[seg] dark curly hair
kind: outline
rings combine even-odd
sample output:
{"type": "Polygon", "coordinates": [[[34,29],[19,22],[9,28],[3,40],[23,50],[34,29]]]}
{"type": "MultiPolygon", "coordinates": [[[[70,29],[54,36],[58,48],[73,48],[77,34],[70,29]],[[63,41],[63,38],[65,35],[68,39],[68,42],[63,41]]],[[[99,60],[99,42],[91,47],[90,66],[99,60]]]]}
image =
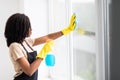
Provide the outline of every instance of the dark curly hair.
{"type": "Polygon", "coordinates": [[[26,39],[24,38],[29,36],[29,31],[31,28],[31,24],[29,18],[29,17],[24,14],[18,13],[16,13],[14,14],[8,18],[8,19],[5,26],[5,30],[4,34],[6,39],[7,45],[9,47],[11,43],[16,42],[20,43],[24,41],[22,40],[26,39]]]}

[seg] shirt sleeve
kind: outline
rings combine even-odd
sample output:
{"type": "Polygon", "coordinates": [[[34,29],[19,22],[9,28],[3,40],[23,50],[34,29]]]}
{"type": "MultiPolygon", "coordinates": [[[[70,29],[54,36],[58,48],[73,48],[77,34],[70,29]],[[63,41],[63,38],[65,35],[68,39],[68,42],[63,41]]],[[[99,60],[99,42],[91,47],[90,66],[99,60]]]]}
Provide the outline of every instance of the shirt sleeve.
{"type": "Polygon", "coordinates": [[[20,49],[20,44],[19,46],[16,42],[16,45],[14,42],[14,44],[10,46],[10,52],[12,57],[15,61],[20,58],[24,57],[24,54],[21,48],[20,49]]]}
{"type": "Polygon", "coordinates": [[[32,38],[28,37],[30,38],[26,38],[26,40],[28,43],[29,44],[32,46],[33,46],[35,40],[36,39],[32,38]]]}

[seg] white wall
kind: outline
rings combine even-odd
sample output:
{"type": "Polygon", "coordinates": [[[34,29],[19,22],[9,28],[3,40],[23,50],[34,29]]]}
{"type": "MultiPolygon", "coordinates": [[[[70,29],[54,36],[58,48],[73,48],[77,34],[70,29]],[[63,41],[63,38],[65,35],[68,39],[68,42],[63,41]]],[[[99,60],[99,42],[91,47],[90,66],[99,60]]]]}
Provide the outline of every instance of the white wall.
{"type": "Polygon", "coordinates": [[[13,71],[13,67],[10,60],[9,55],[8,49],[6,43],[4,36],[4,30],[6,21],[9,16],[14,13],[19,11],[19,5],[18,0],[0,0],[0,56],[1,54],[0,63],[0,72],[1,70],[0,75],[0,79],[3,80],[12,80],[12,77],[14,72],[13,71]]]}

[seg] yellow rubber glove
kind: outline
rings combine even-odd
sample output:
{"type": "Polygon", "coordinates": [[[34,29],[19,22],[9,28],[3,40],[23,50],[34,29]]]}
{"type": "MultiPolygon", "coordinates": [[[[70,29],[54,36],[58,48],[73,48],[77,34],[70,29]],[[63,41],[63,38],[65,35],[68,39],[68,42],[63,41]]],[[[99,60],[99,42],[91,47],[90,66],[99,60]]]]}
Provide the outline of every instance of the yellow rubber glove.
{"type": "Polygon", "coordinates": [[[62,33],[65,35],[69,34],[69,33],[75,29],[76,25],[76,17],[74,13],[71,18],[71,19],[70,23],[68,27],[62,30],[62,33]]]}
{"type": "Polygon", "coordinates": [[[40,58],[44,59],[46,57],[47,53],[48,53],[52,50],[54,43],[54,41],[52,39],[51,41],[47,41],[40,52],[38,54],[36,57],[36,58],[40,58]]]}

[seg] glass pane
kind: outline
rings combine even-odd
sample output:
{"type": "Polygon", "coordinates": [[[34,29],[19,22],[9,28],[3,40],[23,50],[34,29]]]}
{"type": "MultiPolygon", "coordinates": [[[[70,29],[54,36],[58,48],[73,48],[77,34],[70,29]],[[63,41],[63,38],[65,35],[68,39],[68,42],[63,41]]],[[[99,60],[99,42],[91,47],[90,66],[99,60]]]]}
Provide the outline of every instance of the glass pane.
{"type": "Polygon", "coordinates": [[[96,48],[95,50],[96,45],[95,36],[96,24],[97,22],[96,17],[95,0],[73,0],[72,3],[72,9],[73,11],[76,15],[77,22],[77,26],[76,30],[73,34],[73,68],[74,68],[73,70],[74,74],[73,76],[74,80],[96,80],[96,48]]]}

